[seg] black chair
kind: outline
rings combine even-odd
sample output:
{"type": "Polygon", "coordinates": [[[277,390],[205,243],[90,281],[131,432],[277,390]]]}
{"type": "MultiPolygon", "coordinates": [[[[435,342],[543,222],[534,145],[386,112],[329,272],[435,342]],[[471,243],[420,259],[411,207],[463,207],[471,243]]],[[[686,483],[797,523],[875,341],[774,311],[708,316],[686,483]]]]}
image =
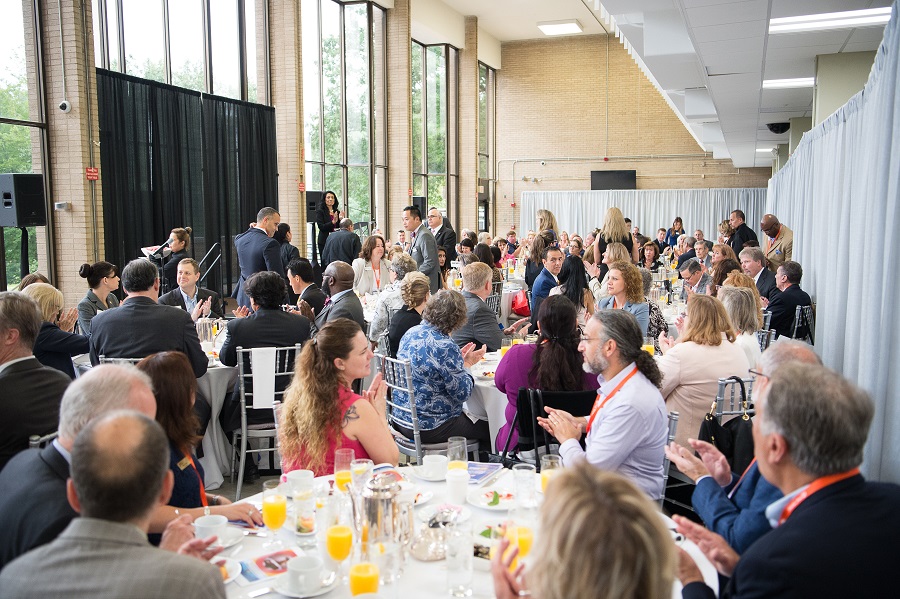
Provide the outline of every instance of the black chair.
{"type": "Polygon", "coordinates": [[[814,346],[814,338],[815,318],[813,306],[797,306],[791,333],[791,338],[804,341],[814,346]]]}
{"type": "MultiPolygon", "coordinates": [[[[517,411],[513,425],[518,434],[518,443],[514,453],[521,460],[521,452],[534,451],[534,459],[537,472],[540,472],[540,452],[550,453],[550,445],[559,443],[537,423],[537,417],[546,415],[545,407],[551,407],[567,411],[574,416],[589,416],[597,395],[595,390],[568,392],[555,392],[524,388],[519,389],[517,400],[517,411]]],[[[509,451],[509,437],[502,455],[505,462],[509,451]]]]}

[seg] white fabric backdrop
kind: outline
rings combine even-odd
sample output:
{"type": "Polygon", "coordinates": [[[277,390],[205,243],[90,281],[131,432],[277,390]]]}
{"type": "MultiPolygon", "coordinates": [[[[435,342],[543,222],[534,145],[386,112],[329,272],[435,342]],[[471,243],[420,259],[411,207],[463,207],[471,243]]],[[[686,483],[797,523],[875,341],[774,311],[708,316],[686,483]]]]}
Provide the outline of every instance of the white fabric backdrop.
{"type": "Polygon", "coordinates": [[[770,180],[767,209],[794,230],[794,258],[805,268],[802,286],[817,303],[816,347],[826,364],[866,389],[872,396],[877,409],[865,455],[864,472],[870,478],[900,483],[900,352],[897,345],[900,315],[897,309],[900,284],[892,269],[900,232],[900,97],[897,93],[900,45],[897,0],[867,85],[843,107],[805,135],[785,167],[770,180]]]}
{"type": "Polygon", "coordinates": [[[671,228],[675,216],[681,216],[686,232],[692,235],[697,228],[701,229],[708,240],[716,241],[718,223],[728,218],[732,210],[740,209],[745,212],[748,225],[756,230],[764,212],[767,190],[763,188],[717,188],[713,189],[576,191],[550,192],[522,192],[521,199],[520,236],[536,227],[535,211],[542,208],[552,211],[556,217],[561,230],[580,233],[583,238],[593,228],[601,226],[607,209],[615,205],[639,227],[642,234],[654,240],[657,228],[671,228]]]}

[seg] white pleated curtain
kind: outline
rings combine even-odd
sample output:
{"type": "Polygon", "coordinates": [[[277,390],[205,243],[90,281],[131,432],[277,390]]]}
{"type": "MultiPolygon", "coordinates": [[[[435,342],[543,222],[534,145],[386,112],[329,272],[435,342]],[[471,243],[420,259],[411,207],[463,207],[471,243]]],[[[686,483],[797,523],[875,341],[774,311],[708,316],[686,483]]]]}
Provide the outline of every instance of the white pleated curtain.
{"type": "Polygon", "coordinates": [[[867,390],[875,401],[876,413],[868,442],[863,471],[869,478],[900,483],[900,352],[898,346],[900,285],[894,271],[900,234],[900,98],[897,94],[900,45],[897,0],[866,87],[843,107],[805,135],[784,168],[771,179],[766,209],[794,230],[794,257],[804,268],[802,286],[817,302],[816,347],[826,364],[867,390]]]}
{"type": "Polygon", "coordinates": [[[739,209],[745,212],[748,225],[756,230],[764,212],[767,190],[763,188],[716,188],[712,189],[656,190],[562,191],[558,192],[523,192],[521,196],[520,236],[536,227],[535,212],[542,208],[552,211],[557,219],[560,229],[569,233],[578,232],[583,237],[594,228],[599,228],[609,207],[617,207],[639,227],[642,234],[654,240],[657,228],[670,228],[676,216],[682,217],[685,230],[691,236],[696,229],[701,229],[708,240],[716,241],[718,224],[729,217],[732,210],[739,209]]]}

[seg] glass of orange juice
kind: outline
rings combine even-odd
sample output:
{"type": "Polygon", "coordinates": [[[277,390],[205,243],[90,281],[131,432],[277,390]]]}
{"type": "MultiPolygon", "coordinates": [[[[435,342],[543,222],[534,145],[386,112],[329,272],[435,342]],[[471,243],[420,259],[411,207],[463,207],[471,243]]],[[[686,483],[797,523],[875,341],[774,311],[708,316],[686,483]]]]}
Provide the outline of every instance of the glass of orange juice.
{"type": "Polygon", "coordinates": [[[272,540],[265,544],[266,547],[279,546],[282,544],[277,536],[277,532],[283,525],[286,519],[287,511],[287,498],[279,489],[280,480],[270,480],[264,482],[263,489],[262,516],[265,526],[272,531],[272,540]]]}
{"type": "Polygon", "coordinates": [[[343,524],[337,524],[329,527],[326,531],[326,550],[328,555],[333,561],[337,563],[337,573],[341,572],[343,562],[350,556],[353,545],[353,532],[350,526],[343,524]]]}
{"type": "Polygon", "coordinates": [[[501,341],[501,345],[499,350],[500,352],[501,358],[504,357],[512,345],[512,340],[505,335],[501,341]]]}
{"type": "Polygon", "coordinates": [[[459,469],[468,469],[467,445],[466,437],[455,436],[448,439],[448,470],[459,469]]]}
{"type": "Polygon", "coordinates": [[[351,464],[355,457],[355,453],[353,449],[346,449],[342,448],[335,451],[334,465],[335,483],[336,487],[342,492],[346,492],[348,484],[352,481],[351,464]]]}
{"type": "Polygon", "coordinates": [[[562,467],[562,460],[559,455],[547,455],[541,456],[541,492],[545,493],[550,480],[560,472],[562,467]]]}
{"type": "Polygon", "coordinates": [[[351,596],[355,596],[366,593],[377,593],[379,588],[379,568],[373,563],[364,561],[351,565],[349,572],[349,585],[351,596]]]}
{"type": "Polygon", "coordinates": [[[645,336],[643,341],[642,350],[648,353],[653,357],[655,353],[655,347],[654,340],[652,336],[645,336]]]}

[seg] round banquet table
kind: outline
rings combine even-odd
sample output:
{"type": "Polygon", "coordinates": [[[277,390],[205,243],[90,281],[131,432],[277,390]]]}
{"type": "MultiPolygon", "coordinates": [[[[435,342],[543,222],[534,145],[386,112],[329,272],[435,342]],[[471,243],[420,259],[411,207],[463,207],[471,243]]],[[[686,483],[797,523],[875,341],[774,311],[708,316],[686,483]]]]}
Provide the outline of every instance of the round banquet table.
{"type": "Polygon", "coordinates": [[[502,447],[498,449],[496,445],[496,439],[500,430],[506,423],[505,411],[508,403],[507,395],[498,390],[492,377],[486,377],[481,374],[487,371],[495,371],[500,359],[499,352],[486,353],[483,360],[469,368],[475,382],[472,392],[465,404],[466,412],[471,416],[488,422],[490,431],[492,445],[491,450],[495,452],[502,451],[502,447]]]}
{"type": "MultiPolygon", "coordinates": [[[[446,588],[446,566],[444,561],[424,562],[408,557],[399,580],[380,589],[379,596],[388,599],[407,597],[419,599],[445,599],[448,595],[446,588]]],[[[237,545],[224,551],[222,555],[241,561],[248,561],[272,551],[263,548],[263,544],[271,539],[247,536],[237,545]]],[[[486,599],[495,597],[490,573],[485,561],[477,557],[472,580],[473,598],[486,599]]],[[[718,594],[718,576],[716,570],[695,544],[688,540],[684,540],[679,543],[697,563],[707,584],[718,594]]],[[[434,497],[421,505],[426,506],[436,506],[447,502],[447,491],[445,482],[426,482],[417,478],[406,468],[401,468],[421,493],[433,492],[434,497]]],[[[471,512],[472,531],[477,532],[486,525],[496,525],[507,517],[507,511],[494,511],[472,506],[466,506],[471,512]]],[[[240,578],[225,585],[228,599],[242,599],[250,597],[249,593],[272,585],[272,579],[263,580],[250,583],[240,578]]],[[[288,499],[288,518],[284,527],[277,533],[286,548],[292,548],[298,554],[320,552],[324,560],[328,560],[322,541],[317,548],[304,550],[296,548],[294,534],[291,530],[292,514],[292,500],[288,499]]],[[[507,469],[496,481],[487,480],[491,489],[514,491],[513,473],[507,469]]],[[[330,599],[345,599],[351,597],[347,584],[338,584],[335,588],[320,596],[330,599]]],[[[673,598],[681,598],[681,584],[676,580],[673,586],[673,598]]],[[[261,508],[261,493],[245,500],[261,508]]],[[[669,529],[674,529],[674,522],[661,514],[669,529]]],[[[282,597],[281,593],[274,592],[261,596],[275,598],[282,597]]],[[[425,525],[416,518],[417,530],[425,525]]],[[[423,507],[416,507],[417,512],[423,507]]]]}
{"type": "Polygon", "coordinates": [[[207,372],[198,381],[197,394],[208,401],[211,407],[211,418],[201,444],[204,456],[198,460],[203,465],[205,488],[209,490],[219,489],[224,480],[223,473],[230,473],[232,454],[232,449],[219,422],[219,415],[226,400],[230,398],[231,392],[237,380],[238,368],[225,366],[216,361],[216,365],[208,368],[207,372]]]}

